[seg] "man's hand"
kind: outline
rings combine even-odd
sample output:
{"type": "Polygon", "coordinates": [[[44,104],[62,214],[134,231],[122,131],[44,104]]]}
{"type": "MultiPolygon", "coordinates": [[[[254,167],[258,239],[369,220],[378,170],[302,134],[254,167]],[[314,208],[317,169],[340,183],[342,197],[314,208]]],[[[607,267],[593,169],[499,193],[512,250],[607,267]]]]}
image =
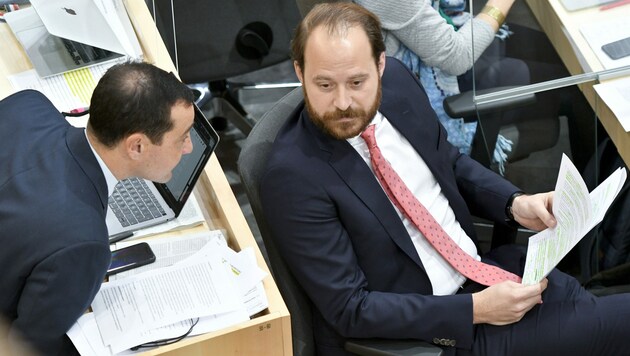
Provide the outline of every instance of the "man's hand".
{"type": "Polygon", "coordinates": [[[495,325],[505,325],[517,322],[532,308],[537,304],[542,303],[541,293],[546,289],[548,282],[546,278],[538,284],[530,285],[524,285],[511,281],[507,281],[491,286],[480,292],[472,294],[473,300],[473,324],[485,323],[495,325]]]}
{"type": "Polygon", "coordinates": [[[553,227],[557,224],[552,212],[553,196],[554,192],[541,193],[532,195],[522,195],[515,198],[512,204],[512,213],[516,222],[525,227],[536,231],[540,231],[548,227],[553,227]]]}

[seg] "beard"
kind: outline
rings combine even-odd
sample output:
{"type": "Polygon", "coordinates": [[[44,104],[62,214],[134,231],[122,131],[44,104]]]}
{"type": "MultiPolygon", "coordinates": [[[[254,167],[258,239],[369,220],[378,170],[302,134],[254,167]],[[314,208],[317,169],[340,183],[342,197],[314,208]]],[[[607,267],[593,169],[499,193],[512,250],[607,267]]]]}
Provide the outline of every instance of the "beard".
{"type": "Polygon", "coordinates": [[[372,104],[367,110],[360,108],[349,108],[345,110],[341,110],[337,109],[331,112],[327,112],[321,115],[315,111],[310,102],[306,89],[303,87],[306,107],[310,118],[315,125],[325,133],[339,140],[345,140],[357,136],[366,129],[373,119],[380,105],[382,94],[380,77],[379,79],[377,92],[372,104]],[[343,118],[347,119],[351,117],[352,121],[338,121],[343,118]]]}

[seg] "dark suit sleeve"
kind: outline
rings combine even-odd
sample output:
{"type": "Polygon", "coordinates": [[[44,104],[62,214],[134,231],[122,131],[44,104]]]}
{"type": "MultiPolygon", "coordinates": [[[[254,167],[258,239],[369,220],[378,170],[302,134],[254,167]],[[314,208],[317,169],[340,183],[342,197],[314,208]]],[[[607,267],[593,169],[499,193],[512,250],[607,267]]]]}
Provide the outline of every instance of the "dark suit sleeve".
{"type": "MultiPolygon", "coordinates": [[[[430,341],[439,336],[458,340],[458,345],[471,345],[473,336],[472,311],[472,299],[470,295],[434,296],[411,292],[405,293],[377,291],[370,286],[358,259],[352,239],[362,237],[350,236],[344,223],[352,222],[368,226],[373,216],[364,216],[365,221],[358,221],[353,217],[339,216],[344,209],[336,205],[345,203],[331,197],[338,187],[325,185],[321,180],[321,176],[280,166],[270,168],[262,181],[261,196],[266,216],[278,249],[293,273],[317,308],[330,325],[342,336],[364,338],[375,337],[399,339],[412,338],[430,341]]],[[[402,262],[384,252],[382,258],[371,262],[397,264],[402,262]]],[[[384,232],[382,238],[389,239],[384,232]]],[[[394,285],[399,281],[389,281],[394,285]]]]}
{"type": "Polygon", "coordinates": [[[66,332],[87,309],[92,301],[102,282],[110,259],[111,254],[106,244],[94,242],[85,242],[65,248],[51,255],[36,266],[28,277],[20,298],[17,310],[17,317],[12,324],[10,333],[20,333],[32,346],[48,355],[62,354],[62,348],[66,332]]]}

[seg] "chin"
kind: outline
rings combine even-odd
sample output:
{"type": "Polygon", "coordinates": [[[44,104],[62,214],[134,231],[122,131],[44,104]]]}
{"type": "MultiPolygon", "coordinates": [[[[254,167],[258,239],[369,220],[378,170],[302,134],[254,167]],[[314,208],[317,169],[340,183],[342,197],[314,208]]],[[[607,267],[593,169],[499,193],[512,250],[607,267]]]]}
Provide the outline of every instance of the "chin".
{"type": "Polygon", "coordinates": [[[160,178],[156,180],[153,181],[155,182],[164,184],[171,180],[172,176],[172,173],[168,175],[168,176],[160,178]]]}

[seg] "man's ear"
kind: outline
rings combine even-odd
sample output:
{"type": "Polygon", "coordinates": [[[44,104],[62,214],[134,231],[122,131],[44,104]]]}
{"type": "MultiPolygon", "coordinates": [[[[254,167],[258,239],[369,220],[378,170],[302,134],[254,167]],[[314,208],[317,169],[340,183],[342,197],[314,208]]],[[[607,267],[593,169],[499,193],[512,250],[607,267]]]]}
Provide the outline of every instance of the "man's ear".
{"type": "Polygon", "coordinates": [[[303,73],[297,61],[295,61],[293,62],[294,66],[294,69],[299,81],[304,85],[303,77],[303,73]]]}
{"type": "Polygon", "coordinates": [[[146,149],[148,137],[146,135],[139,133],[135,133],[130,135],[123,139],[123,143],[125,151],[130,159],[135,160],[139,160],[146,149]]]}
{"type": "Polygon", "coordinates": [[[385,52],[382,52],[379,57],[378,68],[379,74],[381,78],[384,72],[386,60],[385,52]]]}

